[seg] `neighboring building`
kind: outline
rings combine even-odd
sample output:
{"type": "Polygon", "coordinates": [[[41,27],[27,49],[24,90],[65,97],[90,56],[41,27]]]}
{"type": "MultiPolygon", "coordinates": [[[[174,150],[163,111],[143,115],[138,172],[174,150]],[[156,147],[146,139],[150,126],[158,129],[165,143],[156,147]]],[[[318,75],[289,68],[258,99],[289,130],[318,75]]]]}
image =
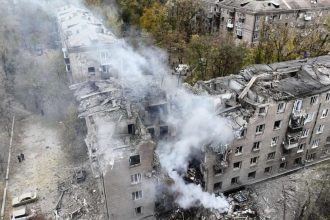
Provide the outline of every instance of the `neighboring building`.
{"type": "Polygon", "coordinates": [[[330,8],[330,1],[326,0],[208,0],[208,6],[209,18],[213,33],[217,31],[221,33],[230,33],[234,35],[238,42],[244,41],[250,43],[258,41],[261,26],[264,21],[269,23],[272,22],[280,22],[284,25],[288,25],[291,28],[305,28],[314,23],[319,21],[320,17],[327,16],[330,8]]]}
{"type": "Polygon", "coordinates": [[[330,157],[330,55],[312,59],[291,61],[266,65],[253,65],[245,69],[238,75],[229,76],[198,83],[198,87],[212,95],[227,93],[229,98],[225,101],[226,108],[219,114],[232,120],[233,127],[236,132],[236,138],[226,151],[217,153],[207,152],[203,161],[204,177],[207,192],[221,192],[269,178],[330,157]]]}

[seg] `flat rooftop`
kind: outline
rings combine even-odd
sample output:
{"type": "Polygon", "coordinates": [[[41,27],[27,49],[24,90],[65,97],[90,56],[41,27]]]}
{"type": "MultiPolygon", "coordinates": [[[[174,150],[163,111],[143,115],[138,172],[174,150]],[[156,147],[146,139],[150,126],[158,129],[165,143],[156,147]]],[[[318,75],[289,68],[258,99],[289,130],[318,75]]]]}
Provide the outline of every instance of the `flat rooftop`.
{"type": "Polygon", "coordinates": [[[249,11],[254,13],[263,12],[274,12],[279,11],[277,12],[288,10],[300,10],[313,9],[330,8],[330,0],[318,0],[314,1],[308,0],[224,0],[222,1],[220,0],[218,4],[223,7],[224,6],[230,8],[241,9],[240,11],[244,10],[249,11]]]}

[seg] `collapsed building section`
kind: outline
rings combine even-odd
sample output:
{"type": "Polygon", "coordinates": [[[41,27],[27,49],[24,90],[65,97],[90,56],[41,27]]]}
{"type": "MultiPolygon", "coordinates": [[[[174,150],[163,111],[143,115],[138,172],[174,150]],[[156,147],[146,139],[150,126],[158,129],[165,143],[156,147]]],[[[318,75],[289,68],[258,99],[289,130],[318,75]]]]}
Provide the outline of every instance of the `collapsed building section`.
{"type": "MultiPolygon", "coordinates": [[[[109,219],[151,219],[172,216],[174,210],[180,210],[174,202],[181,193],[171,189],[174,182],[164,171],[155,152],[158,143],[165,142],[171,144],[181,131],[169,124],[167,118],[177,107],[168,91],[164,91],[161,81],[154,79],[152,74],[146,71],[143,78],[149,85],[140,93],[126,83],[110,68],[112,51],[109,51],[110,45],[117,41],[100,23],[85,10],[69,7],[60,10],[58,15],[63,46],[64,58],[72,84],[71,87],[79,104],[79,117],[84,118],[88,129],[86,142],[94,176],[99,179],[109,219]]],[[[235,139],[232,143],[220,147],[209,140],[209,144],[199,146],[198,152],[188,156],[187,170],[175,170],[186,185],[193,184],[200,186],[203,191],[217,194],[294,170],[308,163],[320,161],[328,157],[330,142],[330,132],[328,112],[330,107],[330,55],[308,60],[301,60],[265,65],[253,65],[243,70],[238,74],[199,82],[193,87],[185,86],[190,92],[214,98],[218,117],[224,118],[235,133],[235,139]]],[[[214,212],[215,219],[221,219],[220,213],[214,212]]]]}
{"type": "Polygon", "coordinates": [[[318,58],[277,63],[266,65],[253,65],[243,70],[239,74],[210,80],[205,82],[198,82],[195,87],[200,91],[215,96],[222,96],[225,108],[218,111],[220,116],[230,118],[237,137],[228,148],[225,154],[216,152],[206,154],[205,163],[207,168],[206,183],[206,189],[210,192],[221,192],[270,178],[299,168],[305,165],[328,158],[329,154],[330,132],[328,112],[330,107],[330,56],[323,56],[318,58]]]}

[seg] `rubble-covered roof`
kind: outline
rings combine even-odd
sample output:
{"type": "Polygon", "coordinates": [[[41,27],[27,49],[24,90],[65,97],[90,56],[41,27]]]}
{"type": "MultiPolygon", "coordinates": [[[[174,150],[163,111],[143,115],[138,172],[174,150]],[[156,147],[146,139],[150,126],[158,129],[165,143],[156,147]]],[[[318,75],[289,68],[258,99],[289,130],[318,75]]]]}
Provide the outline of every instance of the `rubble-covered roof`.
{"type": "Polygon", "coordinates": [[[83,9],[71,6],[67,6],[60,9],[58,13],[58,21],[65,38],[65,42],[69,49],[76,48],[94,46],[98,44],[109,44],[113,43],[116,39],[112,33],[106,30],[101,21],[92,15],[87,11],[83,9]]]}
{"type": "Polygon", "coordinates": [[[227,6],[228,8],[232,8],[239,9],[240,11],[244,10],[256,13],[261,12],[273,12],[287,10],[317,9],[320,8],[329,8],[330,6],[330,2],[327,0],[320,0],[314,1],[317,3],[313,3],[313,1],[309,0],[224,0],[217,3],[221,6],[227,6]]]}
{"type": "Polygon", "coordinates": [[[198,89],[199,93],[205,92],[212,95],[221,96],[226,109],[218,113],[230,119],[231,119],[232,127],[236,130],[245,125],[246,119],[258,106],[267,105],[268,103],[300,98],[317,94],[330,90],[330,55],[308,59],[283,62],[270,64],[252,65],[242,70],[239,74],[216,78],[208,81],[201,81],[196,84],[194,88],[198,89]]]}

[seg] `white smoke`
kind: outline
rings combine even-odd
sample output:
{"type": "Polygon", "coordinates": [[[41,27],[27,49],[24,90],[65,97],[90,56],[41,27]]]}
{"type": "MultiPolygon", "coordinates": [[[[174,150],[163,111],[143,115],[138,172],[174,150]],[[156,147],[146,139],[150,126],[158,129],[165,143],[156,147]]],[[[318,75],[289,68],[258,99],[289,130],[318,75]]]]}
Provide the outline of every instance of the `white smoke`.
{"type": "MultiPolygon", "coordinates": [[[[226,120],[217,116],[215,106],[216,98],[209,96],[201,96],[195,95],[177,86],[177,82],[173,77],[169,75],[170,71],[167,65],[167,57],[165,52],[158,48],[144,46],[134,47],[122,39],[118,39],[111,47],[111,68],[118,74],[122,84],[126,87],[132,90],[135,96],[144,96],[149,92],[152,85],[157,85],[167,92],[171,108],[168,116],[166,120],[170,127],[175,129],[176,134],[172,141],[159,143],[157,150],[162,167],[174,181],[171,189],[179,194],[176,201],[181,207],[186,208],[201,205],[207,208],[214,208],[224,212],[228,210],[228,202],[222,197],[218,197],[202,190],[201,186],[193,184],[186,184],[178,172],[185,172],[192,157],[199,156],[195,153],[203,151],[205,146],[209,145],[221,147],[232,140],[233,136],[231,128],[227,125],[226,120]]],[[[99,144],[106,160],[113,160],[112,156],[108,157],[107,154],[114,154],[106,149],[108,145],[104,140],[108,141],[113,132],[113,127],[107,132],[105,127],[105,132],[99,133],[98,137],[100,142],[99,144]]]]}

